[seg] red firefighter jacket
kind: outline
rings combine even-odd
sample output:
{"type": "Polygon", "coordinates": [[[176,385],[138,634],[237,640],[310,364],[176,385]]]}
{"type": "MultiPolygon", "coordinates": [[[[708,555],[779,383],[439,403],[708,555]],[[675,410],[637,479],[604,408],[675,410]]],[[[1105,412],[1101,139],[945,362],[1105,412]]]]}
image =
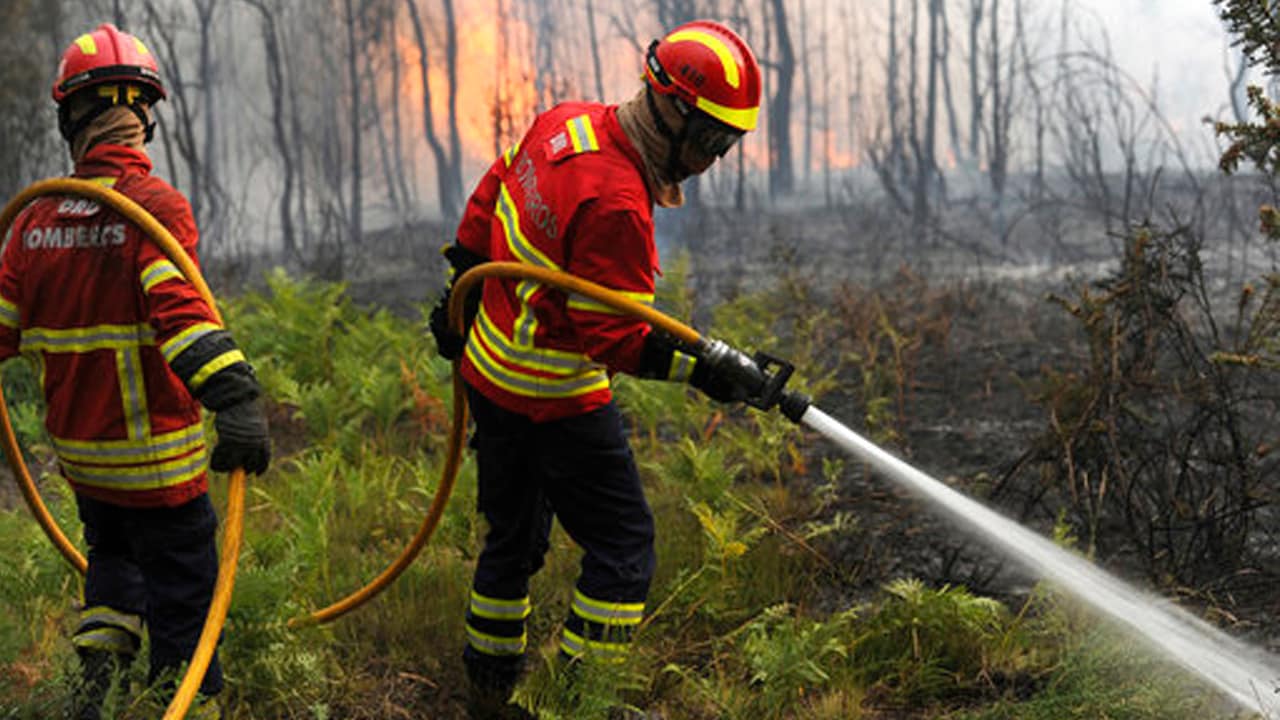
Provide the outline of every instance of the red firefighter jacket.
{"type": "MultiPolygon", "coordinates": [[[[652,201],[642,175],[642,159],[617,122],[616,107],[590,103],[563,103],[540,115],[521,141],[495,161],[470,197],[458,230],[458,244],[493,261],[515,261],[566,272],[603,285],[642,303],[653,304],[658,257],[654,240],[652,201]]],[[[466,344],[460,372],[467,382],[497,404],[541,422],[581,414],[609,403],[611,372],[635,372],[650,325],[642,320],[615,312],[603,304],[530,281],[488,279],[485,283],[481,303],[466,344]]]]}
{"type": "MultiPolygon", "coordinates": [[[[49,195],[33,202],[17,216],[9,232],[0,266],[0,361],[21,353],[33,359],[38,366],[46,402],[46,426],[63,472],[75,491],[110,503],[138,507],[177,506],[207,491],[205,442],[200,405],[167,363],[202,336],[219,330],[214,314],[190,283],[142,231],[114,211],[87,199],[49,195]]],[[[93,147],[75,169],[75,176],[100,181],[139,203],[172,233],[194,261],[198,233],[189,204],[179,192],[150,173],[151,163],[144,152],[110,145],[93,147]]],[[[202,367],[191,383],[193,391],[216,370],[244,357],[237,350],[202,367]]]]}

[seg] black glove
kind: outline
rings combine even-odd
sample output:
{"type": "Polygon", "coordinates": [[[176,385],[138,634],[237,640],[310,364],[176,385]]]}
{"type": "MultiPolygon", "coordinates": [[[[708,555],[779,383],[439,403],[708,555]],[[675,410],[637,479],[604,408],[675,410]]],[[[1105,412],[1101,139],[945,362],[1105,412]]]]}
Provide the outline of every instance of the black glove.
{"type": "Polygon", "coordinates": [[[211,469],[218,472],[228,472],[242,467],[247,473],[262,474],[270,463],[270,446],[267,421],[260,402],[256,400],[249,400],[228,407],[215,413],[214,424],[218,437],[210,462],[211,469]]]}
{"type": "Polygon", "coordinates": [[[727,403],[744,401],[759,394],[765,382],[764,374],[753,359],[740,351],[718,340],[706,339],[697,349],[697,359],[688,382],[713,400],[727,403]]]}
{"type": "Polygon", "coordinates": [[[447,288],[433,308],[430,315],[429,322],[430,330],[436,342],[438,355],[451,361],[461,356],[465,343],[465,338],[452,330],[449,325],[448,316],[448,307],[450,299],[450,292],[447,288]]]}
{"type": "Polygon", "coordinates": [[[450,264],[452,273],[450,280],[443,293],[433,308],[429,320],[430,330],[436,341],[438,354],[449,360],[454,360],[461,356],[465,343],[465,338],[478,311],[481,299],[481,290],[478,284],[464,301],[464,329],[461,335],[453,331],[449,324],[448,307],[450,303],[453,281],[472,268],[488,260],[454,242],[441,251],[450,264]]]}

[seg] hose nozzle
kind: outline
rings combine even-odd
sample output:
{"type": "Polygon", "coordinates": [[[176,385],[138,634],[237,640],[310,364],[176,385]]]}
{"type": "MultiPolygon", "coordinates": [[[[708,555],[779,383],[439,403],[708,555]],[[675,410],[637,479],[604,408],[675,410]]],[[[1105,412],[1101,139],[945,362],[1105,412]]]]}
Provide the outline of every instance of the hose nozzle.
{"type": "Polygon", "coordinates": [[[782,413],[792,421],[798,423],[812,401],[808,396],[800,392],[783,390],[794,371],[794,364],[759,350],[753,357],[755,368],[760,377],[758,388],[745,402],[753,407],[766,411],[777,405],[782,413]]]}

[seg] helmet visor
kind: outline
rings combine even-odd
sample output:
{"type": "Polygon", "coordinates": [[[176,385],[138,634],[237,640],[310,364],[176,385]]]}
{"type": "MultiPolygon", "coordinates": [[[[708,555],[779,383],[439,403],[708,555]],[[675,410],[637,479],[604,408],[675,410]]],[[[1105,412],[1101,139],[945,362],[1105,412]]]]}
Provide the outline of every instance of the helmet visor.
{"type": "Polygon", "coordinates": [[[686,136],[688,142],[705,155],[717,157],[722,157],[734,146],[744,133],[737,129],[720,122],[700,112],[693,112],[688,117],[688,126],[686,136]]]}

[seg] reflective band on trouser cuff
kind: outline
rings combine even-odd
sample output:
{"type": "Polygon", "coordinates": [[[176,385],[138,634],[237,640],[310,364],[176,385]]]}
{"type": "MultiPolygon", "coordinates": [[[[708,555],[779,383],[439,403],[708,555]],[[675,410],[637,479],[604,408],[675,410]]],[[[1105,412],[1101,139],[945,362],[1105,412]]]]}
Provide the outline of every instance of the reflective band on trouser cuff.
{"type": "Polygon", "coordinates": [[[51,437],[52,444],[58,457],[65,462],[93,465],[134,465],[167,461],[181,457],[204,445],[204,424],[194,424],[177,431],[139,439],[103,441],[85,441],[51,437]]]}
{"type": "MultiPolygon", "coordinates": [[[[572,310],[601,313],[615,315],[627,314],[611,306],[583,295],[571,294],[568,299],[567,307],[572,310]]],[[[613,292],[643,305],[651,307],[654,303],[654,293],[647,293],[613,290],[613,292]]]]}
{"type": "Polygon", "coordinates": [[[17,305],[0,296],[0,325],[15,329],[19,326],[20,317],[17,305]]]}
{"type": "Polygon", "coordinates": [[[173,336],[168,340],[161,344],[160,349],[162,354],[167,362],[172,363],[176,357],[198,340],[210,333],[223,329],[216,324],[203,322],[191,325],[173,336]]]}
{"type": "Polygon", "coordinates": [[[191,378],[189,386],[192,391],[198,390],[208,378],[217,372],[238,362],[246,362],[245,355],[238,349],[225,352],[214,358],[200,368],[191,378]]]}
{"type": "Polygon", "coordinates": [[[618,627],[639,625],[643,617],[644,602],[611,602],[598,600],[588,597],[575,587],[572,609],[573,613],[587,622],[601,625],[618,627]]]}
{"type": "Polygon", "coordinates": [[[174,461],[146,465],[119,467],[102,467],[76,464],[64,461],[61,464],[67,477],[77,484],[106,489],[130,491],[150,490],[178,485],[198,477],[206,468],[206,455],[202,452],[174,461]]]}
{"type": "Polygon", "coordinates": [[[575,658],[588,654],[595,658],[610,662],[619,662],[624,661],[630,647],[630,642],[608,642],[586,639],[580,635],[566,628],[562,632],[560,646],[560,650],[570,657],[575,658]]]}
{"type": "Polygon", "coordinates": [[[172,262],[163,259],[152,262],[139,274],[140,282],[144,292],[149,292],[154,286],[171,279],[184,280],[184,276],[172,262]]]}
{"type": "Polygon", "coordinates": [[[142,621],[139,616],[118,611],[106,606],[95,606],[81,611],[79,624],[72,638],[73,645],[78,648],[100,650],[130,655],[136,653],[141,644],[142,632],[142,621]]]}
{"type": "Polygon", "coordinates": [[[531,604],[528,596],[517,599],[500,599],[484,596],[473,590],[471,594],[469,610],[473,616],[494,620],[505,621],[523,621],[531,614],[531,604]]]}
{"type": "Polygon", "coordinates": [[[120,628],[104,626],[76,633],[72,639],[73,645],[77,648],[81,648],[89,650],[98,650],[122,654],[132,654],[137,652],[138,644],[134,636],[120,628]]]}
{"type": "Polygon", "coordinates": [[[668,380],[687,382],[691,376],[697,362],[697,357],[678,351],[674,351],[668,373],[668,380]]]}
{"type": "Polygon", "coordinates": [[[527,641],[527,635],[522,628],[518,636],[504,637],[481,632],[468,624],[467,631],[469,645],[478,652],[488,655],[497,656],[518,656],[524,653],[527,641]]]}
{"type": "Polygon", "coordinates": [[[95,626],[111,626],[116,627],[140,637],[143,630],[143,622],[141,616],[130,613],[119,611],[104,605],[83,608],[81,612],[77,632],[95,626]]]}

